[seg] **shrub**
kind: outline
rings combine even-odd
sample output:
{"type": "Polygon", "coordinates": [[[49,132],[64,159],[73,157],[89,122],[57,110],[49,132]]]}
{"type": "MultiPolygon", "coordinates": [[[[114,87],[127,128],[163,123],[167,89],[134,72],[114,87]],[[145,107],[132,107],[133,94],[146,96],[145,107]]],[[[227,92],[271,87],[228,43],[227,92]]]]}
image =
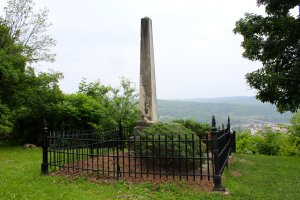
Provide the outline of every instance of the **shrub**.
{"type": "Polygon", "coordinates": [[[204,136],[210,131],[211,127],[209,124],[204,123],[200,123],[192,119],[182,120],[184,119],[177,119],[172,121],[175,123],[179,123],[181,124],[186,128],[187,128],[196,133],[199,137],[203,137],[204,136]]]}
{"type": "Polygon", "coordinates": [[[259,147],[258,147],[262,140],[262,138],[258,136],[251,135],[251,133],[249,132],[245,132],[243,133],[239,133],[237,134],[236,149],[237,153],[250,154],[254,154],[259,153],[259,147]]]}
{"type": "Polygon", "coordinates": [[[138,133],[141,142],[136,151],[137,154],[143,156],[150,156],[151,161],[159,165],[167,167],[173,166],[185,168],[185,167],[192,168],[193,166],[198,167],[200,166],[200,160],[203,155],[204,148],[205,144],[201,144],[201,150],[200,145],[199,137],[193,132],[182,125],[178,123],[157,123],[139,132],[138,133]],[[199,159],[193,159],[193,157],[197,158],[199,159]]]}
{"type": "Polygon", "coordinates": [[[299,151],[297,147],[297,141],[293,140],[292,135],[290,134],[283,133],[273,132],[267,129],[265,130],[257,133],[253,135],[250,134],[250,132],[238,133],[237,136],[237,145],[236,143],[238,153],[253,154],[276,155],[286,156],[295,155],[299,154],[299,151]]]}
{"type": "Polygon", "coordinates": [[[295,113],[290,120],[291,127],[290,125],[289,128],[289,133],[291,133],[290,138],[293,140],[295,145],[296,145],[297,150],[300,151],[300,111],[296,113],[295,113]]]}
{"type": "Polygon", "coordinates": [[[261,133],[263,137],[262,143],[259,146],[259,152],[260,154],[269,155],[279,155],[284,156],[293,155],[297,154],[297,150],[295,142],[289,139],[290,135],[285,133],[281,133],[273,132],[269,130],[267,130],[261,133]]]}

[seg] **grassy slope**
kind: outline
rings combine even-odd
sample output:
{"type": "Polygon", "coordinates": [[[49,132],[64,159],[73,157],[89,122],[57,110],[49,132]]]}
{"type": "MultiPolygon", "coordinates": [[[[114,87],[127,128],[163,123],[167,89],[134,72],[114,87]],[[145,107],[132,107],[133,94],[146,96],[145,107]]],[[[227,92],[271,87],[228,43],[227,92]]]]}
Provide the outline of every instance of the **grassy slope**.
{"type": "Polygon", "coordinates": [[[42,176],[40,174],[41,150],[24,150],[18,147],[0,147],[0,199],[101,199],[265,199],[297,199],[299,186],[300,174],[300,161],[299,157],[278,157],[252,156],[236,155],[236,162],[231,165],[224,178],[224,185],[229,188],[231,195],[226,196],[222,194],[200,192],[183,185],[180,186],[172,184],[160,185],[153,185],[148,183],[131,185],[121,182],[106,184],[108,183],[94,183],[87,181],[83,178],[73,178],[42,176]],[[230,170],[239,171],[243,176],[232,176],[230,170]]]}
{"type": "Polygon", "coordinates": [[[279,157],[275,156],[251,155],[235,155],[235,162],[230,165],[230,169],[226,171],[226,175],[224,183],[229,189],[233,197],[239,197],[245,199],[300,199],[300,195],[299,191],[300,185],[300,157],[279,157]],[[237,170],[242,176],[233,176],[236,172],[237,170]]]}
{"type": "Polygon", "coordinates": [[[94,183],[87,181],[83,178],[73,178],[42,176],[40,174],[41,154],[41,150],[22,149],[19,147],[0,147],[0,199],[50,199],[65,199],[63,200],[72,199],[193,199],[196,197],[202,199],[208,199],[213,196],[219,197],[220,200],[223,195],[203,193],[186,188],[188,187],[179,187],[173,184],[163,185],[152,185],[148,183],[132,185],[130,186],[124,182],[110,183],[112,184],[102,183],[94,183]]]}

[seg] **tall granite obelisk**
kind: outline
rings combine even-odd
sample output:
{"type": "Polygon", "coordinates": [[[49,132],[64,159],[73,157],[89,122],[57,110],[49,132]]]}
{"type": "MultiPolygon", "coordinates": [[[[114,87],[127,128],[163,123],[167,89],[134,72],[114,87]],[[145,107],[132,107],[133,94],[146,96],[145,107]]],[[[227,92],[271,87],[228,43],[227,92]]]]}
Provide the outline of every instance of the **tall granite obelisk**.
{"type": "Polygon", "coordinates": [[[139,107],[141,118],[141,122],[147,124],[151,123],[155,123],[158,119],[157,114],[157,108],[156,89],[155,70],[154,57],[153,42],[152,25],[152,21],[149,17],[141,18],[141,29],[140,64],[140,80],[139,103],[139,107]]]}

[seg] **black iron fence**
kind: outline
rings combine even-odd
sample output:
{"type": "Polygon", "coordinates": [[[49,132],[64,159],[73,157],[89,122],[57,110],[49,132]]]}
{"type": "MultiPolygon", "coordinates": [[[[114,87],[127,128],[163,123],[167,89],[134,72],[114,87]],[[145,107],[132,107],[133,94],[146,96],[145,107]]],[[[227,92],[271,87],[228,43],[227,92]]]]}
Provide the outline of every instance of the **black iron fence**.
{"type": "Polygon", "coordinates": [[[221,183],[221,176],[224,169],[228,162],[228,157],[233,150],[234,138],[230,131],[230,124],[229,120],[226,128],[216,129],[215,119],[213,116],[212,123],[212,130],[204,136],[188,135],[165,135],[157,134],[149,136],[135,135],[132,129],[123,127],[121,123],[117,127],[110,131],[103,132],[97,131],[48,131],[47,126],[44,129],[44,133],[42,173],[46,174],[50,171],[58,170],[62,172],[71,173],[82,173],[111,178],[139,178],[173,180],[201,180],[205,179],[214,181],[214,190],[223,190],[221,183]]]}

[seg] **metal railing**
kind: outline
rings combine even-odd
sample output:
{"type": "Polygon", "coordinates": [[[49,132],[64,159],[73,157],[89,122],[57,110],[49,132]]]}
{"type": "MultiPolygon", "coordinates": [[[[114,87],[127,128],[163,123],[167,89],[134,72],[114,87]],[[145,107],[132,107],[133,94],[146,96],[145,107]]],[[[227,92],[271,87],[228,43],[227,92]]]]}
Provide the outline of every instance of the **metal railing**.
{"type": "Polygon", "coordinates": [[[235,152],[235,148],[233,150],[232,146],[234,145],[235,146],[235,133],[234,131],[231,135],[230,128],[230,119],[228,116],[228,120],[226,129],[225,130],[223,123],[222,125],[222,129],[217,130],[216,125],[215,117],[213,115],[212,120],[212,127],[211,129],[213,148],[214,172],[214,190],[217,191],[223,191],[226,189],[222,186],[221,181],[221,176],[226,166],[228,167],[228,159],[232,152],[235,152]]]}
{"type": "Polygon", "coordinates": [[[43,134],[43,154],[42,173],[46,174],[50,171],[59,170],[68,173],[89,174],[101,177],[114,178],[118,179],[139,178],[173,180],[179,180],[184,179],[189,180],[200,181],[204,179],[214,181],[214,189],[219,191],[224,189],[221,184],[221,175],[228,162],[228,157],[232,150],[232,141],[230,131],[230,123],[228,118],[227,129],[217,130],[215,124],[215,119],[213,116],[212,123],[212,131],[204,136],[196,135],[163,135],[159,133],[145,136],[133,134],[133,130],[122,126],[122,122],[113,130],[104,132],[94,131],[48,131],[46,123],[43,134]]]}

